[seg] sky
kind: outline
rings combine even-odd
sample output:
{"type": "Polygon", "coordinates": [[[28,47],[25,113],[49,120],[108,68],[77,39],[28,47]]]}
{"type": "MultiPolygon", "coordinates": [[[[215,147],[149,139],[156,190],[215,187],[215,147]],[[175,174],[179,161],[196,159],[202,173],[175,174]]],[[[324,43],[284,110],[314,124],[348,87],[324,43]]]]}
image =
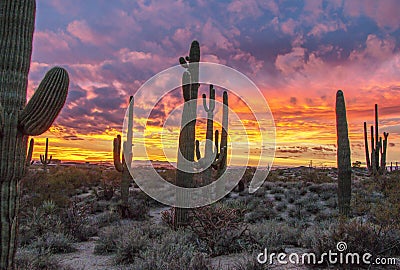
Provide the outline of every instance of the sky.
{"type": "MultiPolygon", "coordinates": [[[[29,99],[47,70],[56,65],[66,68],[70,77],[70,87],[66,104],[50,130],[35,139],[34,160],[44,151],[45,138],[49,137],[49,152],[57,159],[95,162],[112,160],[112,139],[121,132],[128,100],[148,79],[165,69],[177,65],[180,56],[187,56],[191,40],[198,40],[201,48],[201,61],[223,64],[240,71],[256,84],[267,101],[276,126],[276,140],[275,165],[284,166],[308,165],[312,159],[314,166],[336,166],[335,94],[338,89],[343,89],[346,102],[352,160],[365,162],[363,135],[363,122],[374,124],[374,103],[379,104],[380,133],[389,132],[388,162],[400,160],[400,19],[400,2],[396,0],[374,1],[370,0],[294,1],[239,1],[169,1],[87,0],[83,1],[39,0],[37,4],[36,25],[28,90],[29,99]]],[[[145,127],[150,137],[158,137],[166,132],[162,127],[169,115],[183,100],[181,89],[176,89],[161,100],[145,127]]],[[[253,129],[258,126],[244,102],[255,97],[247,96],[243,102],[233,92],[230,96],[230,107],[239,117],[249,133],[249,140],[260,141],[260,136],[253,129]]],[[[151,159],[164,160],[159,143],[150,146],[151,159]]],[[[251,145],[250,150],[242,153],[255,160],[260,149],[251,145]]],[[[204,141],[204,121],[199,121],[197,137],[204,141]]],[[[176,153],[176,143],[168,135],[166,144],[171,146],[170,153],[176,153]]],[[[173,121],[168,131],[176,135],[180,121],[173,121]]],[[[208,86],[201,86],[198,94],[208,93],[208,86]]],[[[221,101],[222,89],[217,89],[217,100],[221,101]]],[[[230,140],[240,140],[232,131],[230,140]]],[[[168,154],[173,162],[174,154],[168,154]]]]}

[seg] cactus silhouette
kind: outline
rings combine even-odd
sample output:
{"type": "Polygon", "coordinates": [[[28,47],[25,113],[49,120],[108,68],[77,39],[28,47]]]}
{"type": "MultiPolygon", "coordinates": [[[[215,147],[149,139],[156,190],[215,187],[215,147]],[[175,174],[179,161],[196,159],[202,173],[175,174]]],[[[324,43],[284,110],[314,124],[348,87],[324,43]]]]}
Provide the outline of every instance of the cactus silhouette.
{"type": "MultiPolygon", "coordinates": [[[[182,80],[182,86],[184,101],[185,101],[183,109],[180,134],[179,139],[179,146],[177,162],[177,169],[175,182],[176,186],[189,188],[193,186],[193,174],[189,163],[194,162],[195,146],[195,130],[197,111],[197,102],[199,83],[199,75],[200,47],[198,41],[192,41],[189,56],[179,58],[179,63],[187,70],[183,73],[182,80]]],[[[189,221],[189,209],[183,208],[176,208],[174,216],[174,225],[176,228],[186,225],[189,221]]],[[[186,193],[182,192],[178,192],[177,197],[177,201],[184,201],[189,200],[186,193]]]]}
{"type": "Polygon", "coordinates": [[[67,72],[63,69],[58,67],[52,69],[47,73],[27,105],[26,104],[26,95],[32,48],[36,4],[35,0],[2,0],[0,4],[0,109],[0,154],[0,183],[1,187],[0,228],[0,269],[15,269],[13,262],[17,246],[16,239],[18,225],[19,183],[25,172],[28,136],[39,135],[45,132],[52,124],[65,102],[68,90],[69,80],[67,72]]]}
{"type": "Polygon", "coordinates": [[[384,132],[383,134],[384,138],[379,137],[379,127],[378,110],[378,106],[379,105],[375,104],[375,138],[374,135],[374,126],[371,126],[371,153],[369,153],[368,143],[367,124],[368,123],[364,122],[364,141],[365,147],[366,161],[367,167],[370,173],[374,175],[380,175],[386,173],[386,160],[388,143],[388,139],[389,133],[384,132]]]}
{"type": "Polygon", "coordinates": [[[28,167],[33,164],[32,158],[34,145],[34,140],[32,137],[30,140],[27,156],[26,159],[26,167],[28,167]]]}
{"type": "MultiPolygon", "coordinates": [[[[221,177],[224,173],[226,171],[227,163],[227,159],[228,147],[227,143],[228,139],[228,114],[229,112],[228,95],[226,91],[224,91],[223,94],[223,109],[222,126],[220,146],[220,150],[221,160],[217,166],[217,179],[221,177]]],[[[223,195],[225,191],[225,181],[222,180],[224,179],[220,179],[217,183],[216,187],[217,191],[216,190],[218,198],[219,197],[223,195]]],[[[216,136],[215,140],[218,140],[217,136],[216,136]]]]}
{"type": "Polygon", "coordinates": [[[348,128],[345,102],[343,92],[338,89],[336,97],[336,118],[337,140],[337,155],[338,177],[338,199],[339,213],[344,216],[348,216],[350,212],[351,190],[351,158],[350,145],[348,135],[348,128]]]}
{"type": "MultiPolygon", "coordinates": [[[[215,135],[214,134],[213,126],[214,122],[215,96],[215,90],[213,86],[214,85],[210,85],[210,91],[209,106],[207,106],[206,94],[203,94],[203,105],[204,109],[207,113],[206,141],[205,146],[205,154],[204,158],[201,158],[201,154],[199,148],[199,142],[200,141],[196,140],[196,156],[199,162],[198,167],[205,168],[203,175],[203,181],[205,185],[212,183],[212,168],[217,169],[218,175],[222,175],[222,170],[220,166],[225,160],[226,148],[221,145],[221,149],[218,149],[219,141],[219,134],[218,130],[215,130],[215,135]],[[213,147],[213,136],[215,136],[214,145],[215,145],[216,152],[214,154],[213,147]]],[[[224,105],[227,105],[227,95],[224,91],[224,99],[226,95],[226,99],[224,101],[224,105]]],[[[222,112],[226,113],[224,107],[222,112]]],[[[224,113],[223,118],[227,117],[224,113]]]]}
{"type": "MultiPolygon", "coordinates": [[[[128,111],[128,120],[127,141],[122,144],[120,135],[117,136],[117,138],[114,138],[113,145],[113,154],[114,166],[117,171],[122,173],[121,186],[121,198],[122,206],[128,206],[129,194],[129,188],[132,178],[129,171],[128,166],[131,166],[132,158],[132,141],[133,133],[132,135],[133,121],[133,112],[134,100],[132,95],[129,100],[128,111]],[[122,155],[122,162],[121,159],[121,149],[124,149],[125,154],[128,150],[129,152],[127,161],[123,152],[122,155]]],[[[124,217],[125,215],[123,212],[122,214],[124,217]]]]}
{"type": "Polygon", "coordinates": [[[45,154],[44,155],[40,155],[40,160],[43,165],[43,171],[46,172],[47,172],[47,165],[51,163],[52,159],[52,155],[51,154],[49,160],[48,157],[48,138],[46,138],[45,150],[45,154]]]}

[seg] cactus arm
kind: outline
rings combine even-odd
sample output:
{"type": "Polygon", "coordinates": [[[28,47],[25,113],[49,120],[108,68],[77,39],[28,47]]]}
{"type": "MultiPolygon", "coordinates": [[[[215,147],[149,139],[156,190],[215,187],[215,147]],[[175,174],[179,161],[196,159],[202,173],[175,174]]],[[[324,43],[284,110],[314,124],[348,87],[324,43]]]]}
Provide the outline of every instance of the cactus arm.
{"type": "Polygon", "coordinates": [[[387,153],[388,139],[389,133],[385,132],[382,134],[384,135],[383,144],[383,150],[381,160],[381,168],[383,175],[386,171],[386,157],[387,153]]]}
{"type": "Polygon", "coordinates": [[[204,94],[202,95],[203,101],[203,106],[205,111],[208,112],[209,112],[209,109],[207,105],[206,94],[204,94]]]}
{"type": "Polygon", "coordinates": [[[214,111],[215,107],[215,88],[214,90],[213,85],[210,85],[210,97],[209,106],[207,106],[206,98],[206,94],[204,94],[202,95],[203,101],[203,105],[204,109],[207,113],[212,112],[214,111]]]}
{"type": "Polygon", "coordinates": [[[188,68],[188,64],[184,57],[180,57],[179,60],[180,65],[185,68],[188,68]]]}
{"type": "Polygon", "coordinates": [[[195,149],[196,147],[195,151],[196,149],[196,156],[197,160],[200,160],[201,159],[201,155],[199,147],[199,140],[196,140],[195,149]]]}
{"type": "Polygon", "coordinates": [[[33,151],[34,145],[34,140],[33,137],[30,141],[27,155],[26,160],[26,167],[28,167],[33,163],[32,158],[33,151]]]}
{"type": "Polygon", "coordinates": [[[132,96],[131,95],[129,100],[128,115],[127,140],[124,144],[124,153],[125,151],[125,154],[128,149],[127,157],[127,161],[124,154],[123,155],[124,162],[122,163],[126,163],[127,169],[128,167],[130,168],[132,161],[132,151],[133,131],[133,115],[134,97],[132,96]]]}
{"type": "Polygon", "coordinates": [[[219,144],[219,131],[217,130],[215,130],[215,136],[214,134],[215,139],[214,140],[215,146],[217,153],[216,157],[218,158],[219,152],[218,154],[219,144]]]}
{"type": "Polygon", "coordinates": [[[120,158],[121,148],[121,136],[117,134],[117,138],[114,138],[113,143],[113,157],[114,165],[115,167],[118,172],[122,172],[123,170],[123,163],[122,163],[120,158]]]}
{"type": "Polygon", "coordinates": [[[0,137],[1,137],[3,133],[4,123],[5,122],[4,117],[4,110],[2,105],[0,101],[0,137]]]}
{"type": "Polygon", "coordinates": [[[66,100],[69,84],[69,79],[67,71],[64,68],[56,67],[47,72],[47,73],[29,102],[19,116],[19,120],[18,127],[21,132],[26,135],[39,135],[45,132],[52,124],[62,108],[66,100]]]}

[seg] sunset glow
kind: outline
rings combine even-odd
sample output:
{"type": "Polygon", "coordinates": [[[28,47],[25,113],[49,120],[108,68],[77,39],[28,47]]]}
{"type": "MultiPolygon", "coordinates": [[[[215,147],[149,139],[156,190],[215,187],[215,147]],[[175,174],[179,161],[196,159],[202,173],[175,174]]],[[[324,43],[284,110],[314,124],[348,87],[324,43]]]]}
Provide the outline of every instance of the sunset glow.
{"type": "MultiPolygon", "coordinates": [[[[77,1],[44,0],[37,3],[37,17],[31,68],[29,78],[28,99],[32,94],[47,70],[56,65],[66,68],[70,75],[70,88],[66,104],[51,129],[35,139],[34,160],[44,153],[45,137],[49,137],[49,154],[63,161],[112,161],[112,140],[121,133],[129,96],[135,94],[142,84],[162,70],[177,65],[180,56],[186,56],[192,39],[198,40],[201,47],[201,61],[223,64],[242,72],[255,83],[266,99],[273,115],[276,127],[276,151],[274,165],[283,166],[308,165],[312,159],[314,166],[336,166],[335,93],[341,88],[345,95],[352,159],[364,162],[363,121],[373,125],[375,103],[379,104],[380,133],[389,132],[388,162],[400,160],[400,22],[398,18],[400,2],[396,0],[378,1],[367,0],[313,1],[223,1],[212,4],[206,1],[109,1],[97,0],[77,1]]],[[[173,110],[183,102],[181,90],[176,88],[155,107],[151,119],[135,119],[145,127],[150,159],[165,161],[164,151],[169,158],[176,156],[180,117],[171,116],[172,129],[166,131],[163,126],[173,110]]],[[[259,125],[244,101],[231,92],[228,103],[246,128],[250,144],[250,152],[243,150],[240,155],[250,155],[250,165],[256,165],[257,147],[252,146],[260,142],[259,125]]],[[[235,123],[231,123],[230,142],[239,142],[244,135],[235,131],[235,123]]],[[[205,140],[205,120],[198,119],[197,138],[205,140]]],[[[208,85],[199,89],[199,116],[202,109],[201,94],[208,94],[208,85]]],[[[216,87],[217,100],[221,101],[223,89],[216,87]]],[[[221,111],[216,110],[216,119],[220,121],[221,111]]]]}

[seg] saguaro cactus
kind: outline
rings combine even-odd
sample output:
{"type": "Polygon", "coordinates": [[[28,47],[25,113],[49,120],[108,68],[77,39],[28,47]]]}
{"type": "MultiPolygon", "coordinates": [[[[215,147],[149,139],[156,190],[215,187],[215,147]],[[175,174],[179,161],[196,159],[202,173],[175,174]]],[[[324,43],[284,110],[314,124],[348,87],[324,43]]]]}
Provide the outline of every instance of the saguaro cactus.
{"type": "MultiPolygon", "coordinates": [[[[220,149],[220,153],[225,153],[222,158],[223,158],[218,166],[217,171],[218,169],[217,178],[219,178],[223,175],[226,170],[227,165],[227,161],[228,145],[227,146],[228,138],[228,116],[229,110],[228,105],[229,107],[228,100],[228,95],[226,91],[224,91],[223,94],[223,106],[222,129],[221,136],[220,149]]],[[[217,193],[217,197],[222,196],[222,195],[225,191],[225,182],[221,180],[217,182],[217,187],[216,185],[217,193]]],[[[218,138],[215,139],[218,140],[218,138]]]]}
{"type": "Polygon", "coordinates": [[[214,120],[215,98],[215,90],[211,84],[210,87],[210,93],[209,106],[207,106],[206,94],[203,94],[203,106],[207,114],[207,123],[205,151],[205,155],[203,159],[201,156],[199,146],[199,142],[200,141],[196,140],[196,155],[199,163],[198,166],[202,168],[208,166],[205,170],[203,176],[203,184],[207,185],[212,182],[212,168],[219,169],[219,165],[225,160],[225,153],[226,148],[222,148],[219,153],[218,144],[218,130],[215,131],[215,143],[216,151],[214,154],[213,147],[213,135],[214,131],[213,128],[214,120]]]}
{"type": "Polygon", "coordinates": [[[336,117],[337,139],[337,155],[338,177],[338,197],[339,213],[344,216],[348,216],[350,212],[351,190],[351,156],[349,140],[348,135],[348,130],[345,101],[343,93],[340,89],[336,96],[336,117]]]}
{"type": "Polygon", "coordinates": [[[40,155],[40,160],[43,165],[43,171],[46,172],[47,172],[47,165],[51,163],[52,159],[52,155],[51,154],[49,160],[48,157],[48,138],[46,138],[45,150],[45,154],[44,155],[40,155]]]}
{"type": "MultiPolygon", "coordinates": [[[[191,44],[189,54],[186,58],[180,57],[179,62],[187,70],[183,73],[182,80],[182,86],[184,101],[185,101],[183,109],[180,134],[179,139],[179,150],[177,162],[177,168],[175,184],[180,187],[190,188],[193,184],[193,173],[189,167],[189,163],[194,161],[195,143],[195,130],[197,111],[197,102],[199,83],[199,75],[200,47],[198,41],[194,40],[191,44]]],[[[174,218],[174,227],[180,227],[188,224],[189,220],[189,210],[185,208],[176,208],[174,218]]],[[[185,192],[177,194],[177,200],[182,201],[189,200],[188,196],[185,192]]]]}
{"type": "Polygon", "coordinates": [[[132,149],[133,129],[132,131],[133,125],[133,112],[134,100],[132,95],[129,100],[128,115],[127,141],[124,142],[122,146],[123,146],[124,152],[128,151],[128,159],[125,159],[125,155],[122,153],[122,163],[120,158],[121,154],[121,136],[119,135],[114,139],[113,144],[113,155],[114,165],[117,171],[122,173],[121,186],[121,201],[123,206],[127,206],[129,197],[129,188],[132,178],[129,171],[128,166],[131,166],[132,160],[132,149]]]}
{"type": "Polygon", "coordinates": [[[374,175],[378,175],[386,173],[386,159],[388,143],[388,139],[389,133],[384,132],[383,134],[384,138],[379,137],[379,131],[378,106],[379,105],[375,104],[375,128],[372,124],[371,129],[371,153],[369,153],[368,144],[368,137],[366,125],[368,125],[364,121],[364,138],[366,158],[367,167],[370,173],[374,175]],[[374,128],[376,129],[374,133],[374,128]]]}
{"type": "Polygon", "coordinates": [[[29,102],[26,106],[26,95],[31,55],[35,16],[35,0],[2,0],[0,4],[0,139],[0,183],[1,187],[0,218],[0,270],[14,269],[13,260],[17,245],[16,236],[18,223],[17,218],[19,199],[19,182],[25,172],[26,155],[28,136],[42,134],[50,127],[66,101],[69,82],[68,74],[64,69],[56,67],[52,69],[47,73],[29,102]]]}

